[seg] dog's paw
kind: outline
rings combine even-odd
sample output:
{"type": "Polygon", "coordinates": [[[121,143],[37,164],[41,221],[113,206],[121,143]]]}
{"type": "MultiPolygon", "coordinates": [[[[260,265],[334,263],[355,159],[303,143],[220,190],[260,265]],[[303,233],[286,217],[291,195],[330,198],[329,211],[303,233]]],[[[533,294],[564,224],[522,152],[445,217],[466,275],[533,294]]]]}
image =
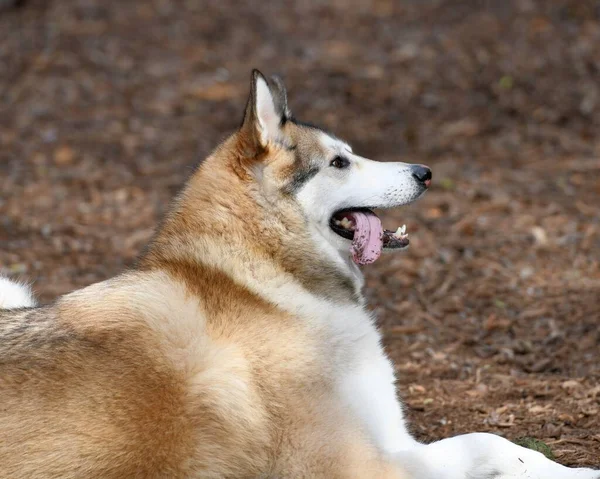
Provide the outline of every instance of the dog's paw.
{"type": "MultiPolygon", "coordinates": [[[[524,470],[515,474],[504,474],[500,473],[496,475],[481,476],[481,479],[561,479],[600,479],[600,471],[589,469],[571,469],[565,468],[564,470],[559,472],[555,471],[544,471],[524,470]]],[[[475,479],[475,477],[470,478],[468,479],[475,479]]]]}
{"type": "Polygon", "coordinates": [[[469,479],[600,479],[600,470],[595,470],[587,468],[570,468],[548,459],[541,453],[519,447],[516,455],[507,455],[502,458],[504,460],[497,460],[492,463],[481,463],[476,467],[470,470],[466,477],[469,479]]]}

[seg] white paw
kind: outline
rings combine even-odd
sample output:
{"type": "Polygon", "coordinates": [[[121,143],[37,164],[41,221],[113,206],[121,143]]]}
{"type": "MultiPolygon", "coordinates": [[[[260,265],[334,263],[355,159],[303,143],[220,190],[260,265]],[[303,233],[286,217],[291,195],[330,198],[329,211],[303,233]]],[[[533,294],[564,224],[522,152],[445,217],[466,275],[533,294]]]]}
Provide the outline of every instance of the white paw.
{"type": "Polygon", "coordinates": [[[496,436],[488,435],[472,435],[487,444],[489,448],[486,454],[479,457],[479,464],[465,476],[469,479],[600,479],[600,471],[584,468],[569,468],[547,458],[539,452],[516,445],[496,436]]]}
{"type": "Polygon", "coordinates": [[[600,471],[596,470],[581,468],[577,469],[561,468],[561,471],[553,470],[539,471],[541,470],[527,470],[525,467],[523,470],[517,473],[509,474],[503,474],[487,476],[490,479],[600,479],[600,471]]]}

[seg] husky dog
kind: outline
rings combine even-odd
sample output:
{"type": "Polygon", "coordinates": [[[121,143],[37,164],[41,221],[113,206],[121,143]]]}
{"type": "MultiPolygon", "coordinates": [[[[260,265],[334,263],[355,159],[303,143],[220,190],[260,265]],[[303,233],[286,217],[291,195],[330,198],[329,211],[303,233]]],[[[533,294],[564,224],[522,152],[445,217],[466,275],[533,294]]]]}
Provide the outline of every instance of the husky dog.
{"type": "Polygon", "coordinates": [[[6,308],[0,314],[0,476],[10,478],[205,478],[588,479],[600,479],[600,471],[567,468],[493,434],[471,434],[421,445],[409,435],[395,387],[394,368],[384,352],[372,316],[364,309],[363,279],[358,265],[373,263],[384,250],[401,251],[410,243],[404,228],[386,230],[371,209],[396,207],[415,201],[430,185],[431,173],[427,167],[402,163],[381,163],[358,156],[347,143],[321,129],[295,120],[289,111],[283,82],[254,72],[242,126],[196,169],[135,268],[114,278],[65,295],[48,306],[32,307],[28,291],[2,280],[0,298],[6,308]]]}

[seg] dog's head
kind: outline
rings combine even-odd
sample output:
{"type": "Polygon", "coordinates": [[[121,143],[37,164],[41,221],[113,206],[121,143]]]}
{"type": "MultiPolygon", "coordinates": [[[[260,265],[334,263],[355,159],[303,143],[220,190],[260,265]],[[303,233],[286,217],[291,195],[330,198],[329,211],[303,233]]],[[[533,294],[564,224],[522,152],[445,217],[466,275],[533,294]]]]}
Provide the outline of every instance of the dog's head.
{"type": "Polygon", "coordinates": [[[290,215],[295,209],[301,216],[306,230],[318,249],[334,250],[345,258],[352,258],[356,264],[374,263],[383,250],[402,250],[409,244],[404,226],[394,231],[383,229],[379,219],[372,210],[376,208],[392,208],[410,203],[426,191],[431,181],[431,171],[426,166],[401,163],[383,163],[367,159],[354,153],[348,143],[321,129],[295,120],[288,107],[285,87],[277,76],[268,80],[258,71],[253,71],[251,91],[239,136],[243,141],[247,168],[251,171],[263,194],[282,204],[296,203],[297,208],[290,208],[290,215]]]}
{"type": "Polygon", "coordinates": [[[357,264],[373,263],[383,250],[402,251],[409,243],[404,227],[391,231],[383,228],[373,209],[401,206],[414,201],[429,187],[432,172],[424,166],[401,163],[381,163],[356,155],[347,143],[317,127],[296,121],[288,108],[285,87],[277,77],[267,80],[259,71],[253,71],[251,91],[241,127],[201,164],[180,196],[148,250],[142,263],[151,264],[161,258],[191,256],[213,267],[226,269],[229,274],[250,274],[255,282],[266,270],[287,272],[312,291],[331,298],[358,298],[362,280],[357,264]]]}

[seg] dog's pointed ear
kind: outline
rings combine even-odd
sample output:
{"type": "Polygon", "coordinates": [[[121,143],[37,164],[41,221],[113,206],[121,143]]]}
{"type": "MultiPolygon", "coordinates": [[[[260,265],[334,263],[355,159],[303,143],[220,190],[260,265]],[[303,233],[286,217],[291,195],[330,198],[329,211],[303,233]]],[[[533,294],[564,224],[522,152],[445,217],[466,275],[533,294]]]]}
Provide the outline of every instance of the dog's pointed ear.
{"type": "Polygon", "coordinates": [[[276,140],[281,136],[281,128],[291,116],[287,104],[287,95],[283,83],[279,77],[272,77],[269,82],[258,70],[253,70],[252,74],[251,89],[241,130],[254,146],[265,149],[269,142],[276,140]]]}

